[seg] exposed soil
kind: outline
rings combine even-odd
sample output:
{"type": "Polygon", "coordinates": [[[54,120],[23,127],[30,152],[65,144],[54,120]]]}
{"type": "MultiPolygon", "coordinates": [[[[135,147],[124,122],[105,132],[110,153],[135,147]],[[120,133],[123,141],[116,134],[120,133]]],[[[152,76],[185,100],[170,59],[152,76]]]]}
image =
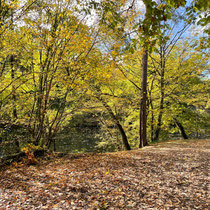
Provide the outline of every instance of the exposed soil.
{"type": "Polygon", "coordinates": [[[210,209],[210,195],[209,174],[210,152],[210,140],[179,140],[160,143],[138,150],[103,154],[69,155],[59,158],[57,157],[47,161],[40,159],[38,164],[29,166],[25,164],[15,163],[6,169],[0,171],[0,209],[96,209],[203,209],[210,209]]]}

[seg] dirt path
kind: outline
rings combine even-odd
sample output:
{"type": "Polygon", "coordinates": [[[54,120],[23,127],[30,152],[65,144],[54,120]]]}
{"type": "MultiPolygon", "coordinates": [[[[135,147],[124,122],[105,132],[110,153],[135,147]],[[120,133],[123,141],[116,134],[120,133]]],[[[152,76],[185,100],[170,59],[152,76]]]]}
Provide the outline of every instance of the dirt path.
{"type": "Polygon", "coordinates": [[[19,165],[11,167],[5,171],[0,171],[0,209],[87,209],[190,209],[210,209],[209,162],[210,164],[210,140],[190,140],[186,141],[174,141],[161,143],[138,150],[127,152],[110,153],[101,155],[82,155],[74,157],[70,156],[54,159],[49,163],[41,163],[35,166],[21,166],[19,165]]]}

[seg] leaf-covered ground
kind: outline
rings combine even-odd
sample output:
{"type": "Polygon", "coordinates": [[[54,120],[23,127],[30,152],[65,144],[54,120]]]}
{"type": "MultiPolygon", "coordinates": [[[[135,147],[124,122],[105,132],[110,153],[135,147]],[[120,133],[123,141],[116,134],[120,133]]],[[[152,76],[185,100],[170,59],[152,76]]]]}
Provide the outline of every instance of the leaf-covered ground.
{"type": "Polygon", "coordinates": [[[110,153],[104,154],[67,156],[60,158],[53,158],[52,161],[41,161],[38,165],[32,166],[14,164],[5,170],[0,171],[0,209],[87,209],[190,209],[210,209],[209,203],[210,199],[209,193],[210,189],[209,184],[210,140],[194,140],[182,141],[180,140],[161,143],[138,150],[127,152],[110,153]]]}

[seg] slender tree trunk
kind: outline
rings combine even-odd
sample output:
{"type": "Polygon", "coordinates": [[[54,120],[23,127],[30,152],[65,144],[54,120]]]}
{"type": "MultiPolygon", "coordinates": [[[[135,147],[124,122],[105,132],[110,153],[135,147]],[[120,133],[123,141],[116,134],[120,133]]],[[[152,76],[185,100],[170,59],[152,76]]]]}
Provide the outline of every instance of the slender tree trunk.
{"type": "Polygon", "coordinates": [[[154,116],[153,114],[151,121],[151,140],[153,143],[154,139],[154,116]]]}
{"type": "Polygon", "coordinates": [[[44,116],[43,110],[44,112],[43,107],[43,97],[44,93],[43,86],[43,75],[44,74],[40,73],[39,80],[39,89],[37,101],[36,112],[36,127],[34,139],[34,144],[37,145],[38,145],[41,139],[43,131],[43,121],[44,119],[43,116],[44,118],[43,114],[44,116]]]}
{"type": "Polygon", "coordinates": [[[14,60],[15,62],[14,57],[12,54],[10,60],[11,64],[11,78],[13,82],[12,85],[12,97],[13,113],[13,118],[16,119],[18,118],[16,104],[16,95],[14,83],[15,77],[14,60]]]}
{"type": "Polygon", "coordinates": [[[100,102],[101,100],[101,102],[106,109],[113,120],[117,126],[118,129],[120,133],[122,138],[122,142],[124,146],[125,149],[127,150],[131,150],[130,145],[129,145],[127,137],[125,132],[122,126],[117,118],[113,112],[111,108],[102,97],[98,96],[97,97],[97,98],[100,102]]]}
{"type": "Polygon", "coordinates": [[[154,133],[155,135],[154,128],[154,116],[153,105],[151,101],[151,122],[150,120],[151,126],[151,140],[153,143],[154,139],[154,133]]]}
{"type": "MultiPolygon", "coordinates": [[[[13,120],[15,121],[18,117],[16,105],[16,93],[14,83],[15,77],[15,73],[14,64],[15,60],[13,55],[12,54],[10,58],[11,68],[11,79],[13,83],[12,84],[12,105],[13,109],[12,112],[13,120]]],[[[19,142],[17,138],[14,138],[14,141],[16,142],[14,142],[17,148],[17,152],[20,152],[20,146],[19,142]]]]}
{"type": "Polygon", "coordinates": [[[147,138],[147,71],[148,55],[148,51],[144,49],[142,60],[142,73],[141,90],[141,94],[140,111],[140,115],[139,140],[139,148],[141,148],[147,145],[148,145],[147,138]]]}
{"type": "Polygon", "coordinates": [[[188,137],[183,126],[178,120],[177,118],[174,118],[174,120],[180,131],[182,136],[184,139],[188,139],[188,137]]]}
{"type": "Polygon", "coordinates": [[[151,118],[150,124],[151,132],[150,137],[152,143],[154,140],[154,136],[155,132],[154,127],[154,118],[155,120],[154,115],[154,108],[153,104],[152,93],[154,82],[155,77],[154,79],[153,77],[151,84],[151,86],[149,92],[148,96],[149,94],[149,100],[148,98],[150,108],[151,118]]]}
{"type": "Polygon", "coordinates": [[[161,98],[160,105],[160,109],[159,107],[160,111],[158,117],[157,127],[155,131],[155,135],[154,139],[156,142],[159,138],[160,133],[161,129],[162,122],[163,108],[163,103],[164,101],[162,96],[161,98]]]}
{"type": "Polygon", "coordinates": [[[120,132],[122,139],[123,144],[125,149],[127,150],[131,150],[130,146],[128,142],[126,134],[121,124],[120,123],[116,123],[117,126],[119,131],[120,131],[120,132]]]}
{"type": "Polygon", "coordinates": [[[164,59],[165,54],[163,53],[165,53],[163,47],[161,47],[160,52],[161,50],[160,55],[161,63],[160,67],[161,65],[160,80],[160,98],[159,113],[157,122],[157,126],[156,128],[154,140],[157,141],[159,139],[160,131],[161,131],[162,119],[164,106],[165,90],[165,84],[164,86],[165,80],[165,57],[164,59]]]}
{"type": "Polygon", "coordinates": [[[45,87],[46,79],[47,70],[45,68],[47,64],[49,54],[49,50],[47,53],[47,55],[44,62],[43,62],[42,58],[43,60],[42,49],[39,53],[40,64],[41,66],[41,71],[39,75],[38,92],[37,100],[36,113],[36,127],[34,139],[34,144],[37,145],[39,144],[42,138],[44,131],[44,130],[45,110],[45,103],[44,99],[45,95],[45,91],[47,91],[45,87]]]}

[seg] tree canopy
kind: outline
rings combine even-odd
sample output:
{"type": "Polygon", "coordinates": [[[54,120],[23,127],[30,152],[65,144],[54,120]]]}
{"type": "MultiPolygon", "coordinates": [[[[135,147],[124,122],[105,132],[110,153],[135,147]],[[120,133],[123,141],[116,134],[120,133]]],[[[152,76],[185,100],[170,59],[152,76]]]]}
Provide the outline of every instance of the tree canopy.
{"type": "Polygon", "coordinates": [[[0,108],[0,136],[1,150],[5,152],[5,148],[12,142],[17,146],[16,150],[20,151],[29,144],[43,148],[52,148],[61,133],[72,123],[72,119],[79,113],[89,112],[100,129],[96,135],[100,138],[99,146],[111,145],[112,150],[125,148],[130,149],[138,146],[146,146],[149,142],[172,137],[180,134],[184,138],[208,135],[209,129],[209,52],[207,43],[209,43],[207,25],[209,21],[209,2],[197,0],[193,1],[141,1],[143,2],[120,0],[84,1],[65,0],[41,1],[8,1],[1,0],[0,19],[0,108]],[[195,33],[196,28],[202,31],[203,35],[195,33]],[[140,134],[140,143],[137,141],[140,134]]]}

